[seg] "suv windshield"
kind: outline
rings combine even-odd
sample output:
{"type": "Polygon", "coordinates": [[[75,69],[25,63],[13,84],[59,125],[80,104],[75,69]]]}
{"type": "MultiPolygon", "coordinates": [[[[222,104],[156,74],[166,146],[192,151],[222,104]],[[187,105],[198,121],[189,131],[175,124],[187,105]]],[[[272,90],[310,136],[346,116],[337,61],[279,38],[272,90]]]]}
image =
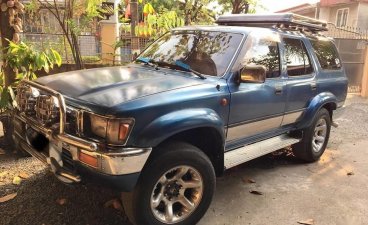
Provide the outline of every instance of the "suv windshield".
{"type": "Polygon", "coordinates": [[[183,69],[178,62],[185,64],[193,71],[203,74],[215,76],[220,76],[224,74],[240,43],[243,35],[241,34],[206,31],[174,31],[163,36],[151,45],[141,54],[139,58],[145,58],[161,66],[182,70],[183,69]]]}

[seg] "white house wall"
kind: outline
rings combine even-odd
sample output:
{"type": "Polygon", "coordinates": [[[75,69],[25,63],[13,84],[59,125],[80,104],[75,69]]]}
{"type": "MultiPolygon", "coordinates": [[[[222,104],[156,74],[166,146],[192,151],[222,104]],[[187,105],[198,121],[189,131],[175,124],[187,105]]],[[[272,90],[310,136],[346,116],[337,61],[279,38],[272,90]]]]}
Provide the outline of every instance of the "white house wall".
{"type": "Polygon", "coordinates": [[[368,3],[362,3],[362,1],[359,5],[359,11],[358,18],[357,27],[364,30],[368,30],[368,3]]]}

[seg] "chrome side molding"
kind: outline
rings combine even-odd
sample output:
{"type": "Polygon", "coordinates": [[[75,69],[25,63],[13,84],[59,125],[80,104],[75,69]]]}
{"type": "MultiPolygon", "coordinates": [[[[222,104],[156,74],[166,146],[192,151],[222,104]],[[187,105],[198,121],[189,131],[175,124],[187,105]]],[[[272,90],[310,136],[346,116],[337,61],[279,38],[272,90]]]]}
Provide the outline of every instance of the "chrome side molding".
{"type": "Polygon", "coordinates": [[[295,138],[291,137],[286,134],[278,136],[262,141],[239,148],[225,153],[224,160],[225,169],[228,169],[264,155],[291,145],[300,142],[300,139],[295,138]]]}

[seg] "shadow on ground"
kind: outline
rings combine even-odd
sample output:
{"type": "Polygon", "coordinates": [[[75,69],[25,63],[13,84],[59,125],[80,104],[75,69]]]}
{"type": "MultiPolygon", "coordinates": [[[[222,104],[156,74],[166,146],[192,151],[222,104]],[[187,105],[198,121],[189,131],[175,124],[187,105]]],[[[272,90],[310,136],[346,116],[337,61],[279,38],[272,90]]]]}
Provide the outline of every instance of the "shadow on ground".
{"type": "MultiPolygon", "coordinates": [[[[119,194],[112,190],[90,184],[84,185],[76,185],[70,186],[60,183],[46,168],[41,172],[24,181],[20,186],[9,184],[0,186],[0,196],[17,191],[17,197],[10,201],[0,204],[1,225],[37,224],[52,225],[62,225],[66,224],[71,225],[75,224],[88,225],[113,225],[117,224],[122,225],[131,225],[122,211],[104,207],[105,203],[112,199],[118,198],[119,194]],[[66,199],[64,206],[57,203],[57,199],[66,199]]],[[[222,179],[238,174],[251,168],[256,168],[266,173],[268,169],[272,169],[281,165],[299,164],[300,162],[291,155],[284,149],[279,151],[257,159],[227,171],[222,179]]],[[[22,160],[11,156],[2,155],[0,158],[0,169],[5,169],[1,167],[3,161],[16,160],[22,160]]]]}

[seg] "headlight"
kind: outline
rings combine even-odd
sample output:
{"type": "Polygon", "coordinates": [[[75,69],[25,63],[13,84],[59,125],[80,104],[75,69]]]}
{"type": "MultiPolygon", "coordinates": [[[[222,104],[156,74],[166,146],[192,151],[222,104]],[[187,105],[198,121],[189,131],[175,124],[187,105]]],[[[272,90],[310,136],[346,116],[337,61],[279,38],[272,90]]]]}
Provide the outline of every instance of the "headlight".
{"type": "Polygon", "coordinates": [[[112,118],[86,113],[84,121],[84,133],[91,136],[95,136],[106,139],[108,144],[119,145],[125,144],[125,143],[134,124],[134,119],[128,119],[112,118]]]}

